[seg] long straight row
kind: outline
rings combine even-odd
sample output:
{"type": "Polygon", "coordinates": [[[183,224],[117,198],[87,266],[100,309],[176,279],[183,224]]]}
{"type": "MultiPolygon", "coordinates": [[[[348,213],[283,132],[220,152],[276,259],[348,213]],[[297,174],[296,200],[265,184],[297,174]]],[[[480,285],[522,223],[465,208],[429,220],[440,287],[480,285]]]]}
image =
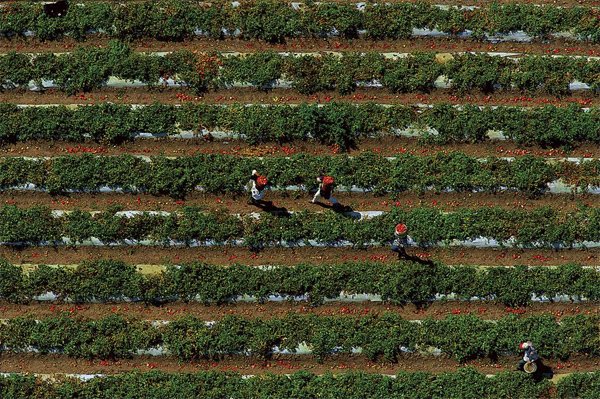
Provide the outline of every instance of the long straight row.
{"type": "Polygon", "coordinates": [[[0,263],[0,299],[26,304],[50,293],[53,301],[91,302],[138,301],[160,304],[177,301],[199,301],[209,305],[245,300],[265,301],[271,298],[308,301],[313,305],[322,304],[325,299],[337,300],[347,296],[366,294],[394,304],[424,303],[451,296],[459,300],[492,300],[511,306],[527,305],[534,300],[564,298],[600,301],[600,271],[571,264],[556,268],[542,267],[501,267],[479,268],[466,266],[452,267],[439,264],[423,265],[416,263],[383,263],[373,262],[355,263],[257,267],[240,265],[226,267],[201,263],[169,265],[159,274],[142,274],[136,270],[136,266],[113,260],[84,262],[76,267],[54,267],[42,265],[27,273],[21,267],[6,262],[0,263]]]}
{"type": "Polygon", "coordinates": [[[85,380],[69,377],[54,381],[31,375],[16,374],[0,376],[0,396],[6,399],[36,398],[41,399],[70,399],[74,397],[104,399],[124,398],[135,399],[191,398],[270,399],[301,399],[313,397],[325,398],[372,399],[390,398],[409,399],[429,398],[434,399],[465,399],[469,398],[488,399],[506,398],[517,399],[591,399],[600,397],[600,373],[572,373],[558,380],[555,386],[546,379],[538,382],[521,372],[505,372],[489,377],[469,367],[454,372],[438,374],[421,372],[417,373],[401,372],[393,376],[388,376],[359,372],[351,372],[335,375],[330,374],[318,375],[303,371],[287,375],[265,375],[249,377],[234,373],[217,372],[177,373],[151,372],[100,376],[85,380]]]}
{"type": "Polygon", "coordinates": [[[180,107],[163,104],[137,106],[103,103],[98,105],[80,106],[73,109],[63,106],[41,107],[20,107],[14,104],[0,104],[0,141],[53,140],[83,141],[88,140],[117,143],[132,139],[140,133],[165,136],[188,132],[199,134],[208,131],[220,131],[242,138],[251,144],[270,142],[286,143],[296,140],[313,140],[327,145],[336,144],[345,149],[355,146],[361,139],[383,135],[392,136],[410,130],[424,142],[447,143],[483,142],[490,140],[490,131],[501,132],[503,137],[519,144],[557,147],[590,143],[600,144],[600,111],[597,107],[586,110],[576,105],[565,107],[550,106],[529,108],[519,107],[480,107],[467,104],[459,108],[446,104],[433,105],[429,108],[393,105],[335,103],[322,105],[301,104],[297,106],[283,105],[224,105],[186,104],[180,107]]]}
{"type": "Polygon", "coordinates": [[[551,315],[522,317],[508,316],[492,321],[484,320],[474,316],[449,316],[443,319],[426,319],[418,323],[406,320],[394,313],[384,313],[377,316],[323,316],[290,314],[280,318],[263,319],[229,316],[211,323],[189,315],[166,323],[136,320],[113,315],[101,319],[93,320],[63,316],[39,319],[25,318],[6,319],[0,325],[0,348],[5,351],[51,353],[63,353],[68,356],[91,358],[124,358],[158,349],[161,355],[173,355],[184,361],[202,358],[220,359],[228,355],[251,355],[266,359],[274,353],[313,354],[319,361],[336,353],[361,353],[371,360],[383,359],[394,362],[403,353],[430,353],[433,348],[460,361],[480,357],[518,354],[518,343],[529,340],[536,342],[540,356],[563,359],[575,354],[600,355],[600,319],[596,316],[582,316],[565,317],[558,321],[551,315]]]}
{"type": "Polygon", "coordinates": [[[245,192],[253,168],[268,177],[270,187],[280,190],[317,190],[316,177],[324,172],[335,177],[339,190],[363,192],[370,191],[379,194],[412,191],[420,192],[431,191],[483,192],[518,191],[531,195],[543,194],[549,190],[549,184],[560,180],[568,191],[588,191],[600,186],[600,159],[579,162],[549,162],[542,157],[526,156],[513,159],[490,157],[483,160],[457,152],[427,156],[404,154],[388,158],[368,152],[354,157],[344,155],[318,156],[300,154],[289,157],[272,157],[258,158],[223,155],[200,155],[169,158],[160,156],[145,158],[128,155],[110,156],[96,156],[88,154],[37,159],[7,157],[0,159],[0,189],[43,190],[51,193],[113,191],[139,192],[183,198],[193,192],[241,194],[245,192]]]}
{"type": "Polygon", "coordinates": [[[248,85],[265,90],[275,87],[290,87],[304,94],[334,90],[344,94],[352,92],[359,86],[383,87],[393,92],[428,92],[449,83],[453,90],[462,93],[477,90],[488,92],[499,90],[516,90],[557,95],[569,93],[575,81],[586,83],[593,91],[600,85],[600,60],[574,57],[526,56],[516,59],[480,54],[456,54],[447,62],[439,61],[435,53],[417,53],[393,59],[378,53],[347,53],[340,56],[333,54],[309,54],[299,55],[262,52],[247,54],[194,53],[185,49],[164,55],[137,53],[122,43],[112,41],[106,48],[81,47],[71,53],[63,54],[44,53],[36,55],[12,52],[0,57],[0,84],[6,88],[18,86],[30,87],[30,81],[39,89],[47,85],[69,93],[99,89],[105,85],[111,76],[152,86],[177,83],[191,88],[198,93],[227,87],[248,85]]]}
{"type": "Polygon", "coordinates": [[[458,245],[473,245],[478,240],[492,240],[497,245],[535,247],[588,246],[597,245],[600,240],[600,208],[582,208],[575,212],[564,213],[547,208],[539,208],[532,210],[506,210],[498,208],[458,209],[450,213],[424,207],[407,210],[396,208],[379,216],[359,221],[335,212],[316,213],[304,212],[288,214],[264,214],[260,217],[231,215],[220,212],[206,212],[196,208],[183,208],[181,212],[168,214],[143,212],[128,216],[117,215],[114,208],[93,214],[81,210],[55,217],[50,209],[41,207],[27,208],[5,206],[0,209],[0,242],[6,245],[64,244],[101,245],[113,244],[128,245],[208,245],[243,244],[255,249],[271,245],[297,246],[302,245],[330,246],[345,245],[353,246],[382,245],[391,242],[395,225],[401,221],[409,226],[409,236],[413,243],[424,246],[448,243],[458,240],[458,245]]]}
{"type": "Polygon", "coordinates": [[[474,8],[452,7],[443,8],[423,3],[362,3],[360,7],[353,3],[308,2],[299,6],[275,0],[234,2],[221,0],[202,3],[186,0],[164,0],[121,3],[101,1],[85,2],[71,6],[62,19],[46,16],[41,5],[29,2],[16,2],[0,9],[0,36],[24,35],[31,31],[42,40],[57,39],[67,35],[81,40],[93,33],[100,33],[106,36],[125,39],[145,37],[176,41],[201,36],[221,39],[226,36],[236,36],[245,39],[260,39],[278,43],[291,37],[318,37],[339,36],[352,39],[362,33],[371,40],[408,38],[418,29],[436,30],[452,34],[469,34],[476,38],[483,38],[488,34],[507,33],[522,30],[533,37],[547,38],[549,34],[569,32],[573,38],[596,41],[600,40],[600,27],[593,8],[580,6],[568,8],[527,4],[492,5],[474,8]]]}

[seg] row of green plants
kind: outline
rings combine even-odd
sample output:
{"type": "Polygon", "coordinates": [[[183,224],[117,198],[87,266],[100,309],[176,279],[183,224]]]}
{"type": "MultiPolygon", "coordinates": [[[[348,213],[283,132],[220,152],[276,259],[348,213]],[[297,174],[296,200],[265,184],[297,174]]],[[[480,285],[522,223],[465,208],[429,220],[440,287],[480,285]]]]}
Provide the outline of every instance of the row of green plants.
{"type": "Polygon", "coordinates": [[[161,85],[160,78],[173,78],[199,93],[231,87],[235,83],[248,84],[260,90],[269,90],[281,79],[290,82],[293,89],[303,94],[335,90],[342,94],[352,93],[358,86],[377,81],[390,92],[428,92],[436,89],[435,81],[442,75],[452,80],[452,90],[456,92],[511,90],[557,95],[570,94],[569,83],[575,80],[587,83],[595,90],[599,87],[600,61],[583,57],[560,57],[525,55],[518,60],[481,53],[455,54],[453,59],[446,63],[437,62],[435,52],[417,53],[395,59],[387,58],[381,53],[363,53],[286,55],[268,51],[237,55],[218,53],[195,53],[188,50],[180,50],[164,56],[135,52],[125,44],[113,41],[106,47],[81,47],[68,54],[41,53],[36,55],[12,52],[0,57],[0,84],[7,88],[26,85],[32,80],[40,88],[44,80],[52,80],[59,89],[71,94],[82,91],[90,91],[103,87],[111,76],[126,80],[138,80],[152,88],[161,85]]]}
{"type": "Polygon", "coordinates": [[[584,191],[600,185],[600,159],[589,160],[579,163],[569,162],[549,163],[543,157],[525,156],[509,160],[491,156],[482,160],[459,152],[443,153],[427,156],[404,154],[389,158],[369,152],[352,157],[344,155],[315,156],[304,154],[296,154],[289,157],[243,157],[215,154],[203,154],[172,158],[153,156],[148,160],[131,155],[99,156],[89,154],[61,156],[48,159],[30,159],[19,157],[1,158],[0,163],[0,188],[5,190],[31,183],[54,194],[76,191],[97,192],[101,187],[183,198],[201,188],[204,192],[213,193],[241,194],[245,192],[251,171],[255,169],[268,177],[271,187],[284,189],[288,186],[302,185],[302,190],[317,190],[316,178],[325,171],[336,178],[336,184],[347,189],[351,187],[380,194],[408,191],[419,192],[453,190],[459,192],[479,191],[493,193],[504,190],[519,191],[532,196],[545,193],[548,189],[548,183],[561,179],[575,190],[584,191]]]}
{"type": "Polygon", "coordinates": [[[108,143],[120,143],[131,139],[139,132],[158,134],[175,134],[183,130],[190,130],[200,134],[206,129],[227,131],[240,135],[251,144],[273,142],[282,143],[310,140],[329,145],[337,145],[342,149],[354,148],[364,138],[395,134],[394,130],[412,128],[422,131],[421,141],[425,143],[472,143],[488,141],[488,130],[501,130],[508,139],[522,145],[540,145],[546,147],[570,147],[585,143],[600,144],[600,110],[594,107],[587,112],[575,104],[564,107],[550,105],[532,108],[504,106],[494,107],[480,107],[467,104],[459,108],[448,104],[437,104],[428,109],[401,105],[385,106],[374,104],[329,103],[322,106],[304,103],[297,106],[285,105],[230,105],[186,104],[180,107],[157,103],[144,107],[108,103],[70,108],[64,106],[50,107],[19,107],[14,104],[0,103],[0,140],[7,142],[38,140],[94,141],[108,143]],[[436,133],[429,132],[428,127],[435,129],[436,133]]]}
{"type": "Polygon", "coordinates": [[[212,359],[219,360],[229,355],[250,354],[259,358],[271,358],[275,347],[295,353],[300,344],[305,344],[319,362],[335,353],[351,353],[354,348],[362,348],[361,354],[372,360],[396,361],[403,352],[402,347],[412,351],[424,350],[434,347],[461,362],[473,358],[517,354],[520,341],[532,340],[542,357],[566,359],[573,354],[600,355],[600,317],[581,315],[561,318],[560,322],[550,315],[522,317],[510,315],[491,322],[472,315],[446,317],[442,319],[426,319],[416,323],[389,312],[380,315],[352,316],[325,316],[289,314],[285,316],[267,319],[226,316],[218,321],[210,323],[193,316],[186,316],[161,324],[114,315],[95,320],[65,316],[48,317],[37,320],[23,317],[5,320],[0,326],[0,346],[4,351],[25,352],[35,349],[41,354],[57,352],[73,357],[112,359],[131,357],[139,351],[159,347],[181,360],[212,359]]]}
{"type": "Polygon", "coordinates": [[[258,219],[249,215],[240,217],[223,212],[206,212],[198,208],[186,207],[179,212],[166,215],[145,212],[126,217],[115,214],[119,208],[112,207],[94,214],[79,210],[60,216],[54,216],[48,207],[19,208],[14,206],[3,206],[0,210],[0,242],[11,244],[35,244],[55,241],[67,236],[74,244],[94,237],[105,243],[121,243],[132,245],[139,240],[152,240],[154,245],[171,245],[173,239],[188,245],[207,242],[216,245],[224,245],[237,240],[253,249],[285,243],[289,245],[313,245],[312,239],[322,245],[334,245],[344,240],[358,248],[368,244],[385,245],[393,239],[394,226],[401,221],[408,225],[410,237],[423,247],[453,240],[464,240],[489,237],[504,243],[512,239],[517,240],[514,244],[527,247],[553,246],[560,244],[567,246],[586,241],[600,241],[600,208],[583,207],[577,211],[563,212],[545,207],[528,210],[509,210],[498,208],[458,209],[452,212],[426,207],[408,209],[396,208],[379,216],[359,221],[343,214],[331,212],[301,212],[290,214],[263,214],[258,219]]]}
{"type": "Polygon", "coordinates": [[[600,28],[594,8],[581,6],[564,8],[550,5],[538,6],[531,4],[489,4],[474,10],[467,10],[454,7],[444,9],[425,3],[366,3],[363,10],[359,10],[354,3],[318,3],[309,1],[296,10],[289,3],[272,0],[245,1],[233,8],[230,1],[221,0],[202,4],[189,0],[162,0],[117,4],[109,2],[87,2],[71,7],[63,18],[47,18],[40,3],[16,2],[0,11],[0,36],[22,35],[27,31],[33,31],[42,40],[58,39],[67,35],[81,40],[101,30],[103,36],[126,39],[153,38],[160,40],[179,41],[195,37],[198,30],[208,37],[221,39],[237,30],[241,38],[280,42],[296,37],[329,37],[335,30],[342,38],[358,38],[361,30],[366,30],[365,36],[372,40],[410,38],[414,29],[435,29],[451,34],[459,34],[471,30],[475,38],[484,38],[486,34],[505,33],[521,30],[536,38],[548,38],[551,33],[569,31],[580,39],[596,41],[600,40],[600,28]]]}
{"type": "Polygon", "coordinates": [[[21,267],[3,261],[0,265],[0,299],[21,303],[30,303],[34,297],[50,292],[54,293],[59,301],[69,300],[74,302],[140,300],[149,303],[160,304],[176,301],[200,301],[207,305],[233,302],[239,296],[252,295],[260,302],[266,301],[270,295],[305,296],[312,305],[320,305],[327,298],[337,298],[342,291],[347,295],[367,293],[381,295],[382,300],[396,304],[432,302],[438,294],[444,295],[455,294],[458,300],[469,300],[473,297],[500,302],[508,306],[518,306],[530,304],[532,295],[552,298],[558,295],[569,295],[573,297],[583,297],[591,301],[600,301],[600,272],[573,264],[561,266],[557,268],[520,266],[513,268],[498,267],[479,269],[467,266],[453,267],[438,264],[434,266],[415,263],[382,263],[376,262],[283,266],[272,266],[267,269],[237,264],[229,267],[200,263],[167,266],[166,271],[150,275],[139,273],[134,265],[112,260],[84,262],[75,268],[40,266],[26,274],[21,267]]]}
{"type": "Polygon", "coordinates": [[[519,399],[594,399],[600,396],[600,372],[572,373],[558,380],[555,385],[546,380],[536,381],[524,373],[514,372],[502,372],[490,378],[472,368],[461,368],[456,371],[437,374],[425,372],[400,372],[392,376],[353,371],[334,375],[330,373],[319,375],[304,371],[297,371],[287,375],[268,374],[249,378],[236,373],[212,371],[204,371],[193,373],[168,373],[159,371],[127,373],[97,377],[84,382],[75,378],[69,378],[59,381],[51,381],[31,375],[15,374],[0,376],[0,396],[6,399],[19,399],[26,398],[49,399],[90,398],[103,399],[123,398],[136,399],[193,398],[218,399],[224,398],[239,399],[296,399],[315,398],[378,399],[384,398],[413,399],[429,398],[434,399],[467,399],[471,398],[486,399],[508,398],[519,399]]]}

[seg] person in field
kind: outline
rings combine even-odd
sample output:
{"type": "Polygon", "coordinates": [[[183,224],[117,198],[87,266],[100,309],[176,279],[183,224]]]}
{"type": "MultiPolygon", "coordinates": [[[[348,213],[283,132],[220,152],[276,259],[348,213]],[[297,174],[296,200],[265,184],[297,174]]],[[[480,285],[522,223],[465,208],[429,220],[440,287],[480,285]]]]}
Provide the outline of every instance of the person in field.
{"type": "Polygon", "coordinates": [[[259,174],[257,170],[253,170],[249,181],[251,197],[249,203],[253,205],[259,205],[264,204],[264,198],[268,183],[267,177],[259,174]]]}
{"type": "Polygon", "coordinates": [[[392,243],[391,250],[398,254],[398,259],[400,260],[409,258],[405,248],[408,244],[408,237],[407,235],[408,229],[406,225],[402,223],[398,223],[395,228],[395,238],[392,243]]]}
{"type": "Polygon", "coordinates": [[[321,197],[322,198],[330,202],[334,207],[340,205],[336,198],[332,195],[333,193],[335,182],[334,178],[330,176],[321,174],[317,179],[318,184],[319,182],[319,187],[313,198],[310,202],[314,204],[315,203],[320,202],[321,197]]]}
{"type": "Polygon", "coordinates": [[[526,366],[530,370],[536,371],[538,368],[538,363],[540,362],[540,358],[536,350],[533,346],[531,341],[527,341],[520,344],[519,347],[520,350],[524,351],[523,358],[519,362],[517,369],[521,371],[525,371],[532,372],[527,370],[526,371],[526,366]],[[528,365],[535,364],[535,366],[527,366],[528,365]]]}

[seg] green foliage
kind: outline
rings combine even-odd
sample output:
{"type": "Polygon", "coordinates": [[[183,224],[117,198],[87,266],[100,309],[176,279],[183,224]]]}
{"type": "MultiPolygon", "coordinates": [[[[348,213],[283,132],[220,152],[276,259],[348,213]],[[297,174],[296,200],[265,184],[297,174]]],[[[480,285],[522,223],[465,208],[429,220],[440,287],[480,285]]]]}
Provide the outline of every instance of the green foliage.
{"type": "Polygon", "coordinates": [[[82,381],[73,377],[67,377],[58,381],[20,374],[4,375],[0,377],[0,393],[3,398],[10,399],[29,397],[43,399],[63,399],[69,397],[108,399],[123,397],[134,399],[161,398],[210,398],[225,397],[237,399],[251,397],[259,399],[284,398],[296,399],[314,397],[360,399],[398,398],[403,399],[421,398],[444,399],[450,397],[458,399],[492,399],[501,397],[515,399],[591,399],[596,397],[599,373],[572,373],[553,384],[545,380],[538,382],[522,372],[502,372],[491,378],[471,368],[460,368],[456,371],[439,374],[420,372],[400,372],[393,376],[355,371],[336,374],[327,373],[320,375],[299,371],[286,375],[267,374],[248,378],[237,373],[216,371],[202,371],[194,373],[169,373],[157,371],[121,373],[82,381]]]}
{"type": "Polygon", "coordinates": [[[508,353],[517,354],[519,342],[529,339],[539,342],[538,349],[541,356],[565,359],[574,354],[599,355],[600,331],[598,316],[564,317],[560,323],[550,316],[504,317],[494,323],[471,316],[450,316],[443,319],[427,319],[420,323],[413,323],[393,313],[385,313],[377,316],[340,316],[290,315],[266,319],[229,316],[212,323],[190,316],[173,320],[167,324],[158,325],[114,315],[95,320],[72,318],[64,316],[44,318],[38,321],[25,318],[10,319],[0,326],[0,339],[6,351],[20,352],[36,348],[42,353],[62,352],[71,357],[100,358],[130,358],[138,351],[160,346],[182,360],[207,359],[217,360],[227,355],[246,352],[262,358],[272,356],[274,346],[294,352],[300,344],[305,343],[320,361],[334,353],[349,353],[355,348],[362,348],[363,354],[373,361],[381,359],[393,362],[402,354],[401,346],[416,351],[432,346],[462,362],[469,359],[508,353]]]}
{"type": "Polygon", "coordinates": [[[7,245],[30,245],[48,242],[62,244],[64,239],[89,245],[86,241],[95,238],[106,244],[111,243],[134,245],[141,240],[150,240],[150,245],[169,244],[174,240],[186,245],[225,245],[238,240],[252,248],[285,244],[292,246],[302,243],[311,246],[311,240],[329,246],[345,242],[357,247],[369,245],[387,245],[392,239],[390,232],[398,221],[404,221],[410,228],[410,237],[419,245],[424,247],[457,240],[465,240],[487,237],[497,240],[501,244],[513,239],[518,247],[554,247],[558,245],[569,247],[576,243],[599,240],[600,209],[583,207],[576,212],[561,212],[548,208],[539,208],[534,211],[506,210],[499,208],[458,209],[449,213],[434,208],[422,207],[405,210],[397,208],[383,215],[360,221],[334,212],[317,213],[305,212],[295,213],[287,217],[264,215],[259,220],[246,215],[241,217],[220,212],[204,212],[197,208],[185,207],[179,212],[166,215],[149,212],[143,212],[127,217],[116,214],[117,209],[109,209],[93,214],[77,211],[61,216],[53,216],[50,210],[42,207],[26,208],[5,205],[0,211],[1,230],[0,241],[7,245]]]}
{"type": "Polygon", "coordinates": [[[0,83],[8,87],[26,84],[30,79],[40,84],[42,80],[53,80],[59,89],[70,94],[100,89],[111,75],[126,80],[138,80],[149,86],[156,86],[161,79],[172,78],[200,94],[209,90],[216,90],[234,84],[248,84],[262,90],[271,89],[278,78],[282,79],[303,95],[324,91],[336,90],[341,94],[349,94],[359,86],[376,83],[393,92],[428,92],[436,88],[435,82],[442,74],[452,82],[451,89],[460,94],[473,91],[516,90],[555,95],[564,95],[570,93],[569,82],[576,80],[587,83],[595,90],[600,85],[598,74],[600,61],[594,59],[527,55],[514,59],[483,54],[456,54],[449,63],[439,63],[432,52],[411,54],[404,57],[388,58],[377,52],[309,55],[281,54],[268,51],[245,54],[198,53],[182,50],[164,55],[137,53],[122,43],[112,40],[106,48],[80,47],[70,53],[58,55],[43,53],[32,58],[28,55],[12,53],[0,57],[0,83]]]}
{"type": "Polygon", "coordinates": [[[229,2],[219,1],[203,4],[189,0],[161,0],[124,3],[87,1],[81,6],[71,7],[63,18],[51,18],[44,15],[42,5],[31,2],[9,4],[0,14],[0,36],[24,35],[27,30],[32,30],[42,40],[58,39],[67,35],[83,40],[93,33],[121,39],[155,38],[159,40],[179,41],[195,37],[197,29],[210,38],[224,38],[223,28],[231,34],[237,30],[241,39],[256,39],[277,43],[296,37],[325,37],[335,32],[343,38],[355,38],[364,29],[368,38],[376,40],[385,39],[404,39],[410,37],[413,29],[435,29],[452,34],[474,31],[474,37],[481,38],[486,34],[508,33],[521,30],[536,38],[547,39],[553,33],[571,31],[582,40],[598,41],[600,37],[598,21],[593,6],[562,7],[553,5],[513,4],[483,4],[476,9],[468,10],[451,7],[445,10],[427,3],[395,3],[367,4],[362,12],[353,3],[331,2],[309,2],[296,9],[289,4],[271,0],[251,0],[234,7],[229,2]]]}
{"type": "Polygon", "coordinates": [[[600,274],[594,270],[575,265],[567,265],[556,268],[535,267],[495,268],[478,269],[465,267],[451,267],[438,264],[434,266],[411,263],[380,263],[376,262],[286,266],[273,266],[265,269],[237,264],[227,268],[203,263],[168,265],[166,271],[158,275],[144,275],[137,272],[135,267],[119,261],[103,260],[84,263],[75,268],[41,266],[28,273],[6,262],[0,264],[3,284],[0,288],[0,299],[16,302],[27,302],[37,295],[52,291],[61,301],[68,300],[73,302],[140,300],[148,302],[197,301],[207,304],[219,304],[235,301],[238,296],[253,296],[260,302],[266,301],[269,295],[283,295],[291,298],[306,296],[312,305],[318,305],[328,298],[336,298],[343,292],[349,295],[366,293],[381,296],[384,301],[396,304],[432,302],[437,295],[454,295],[459,300],[469,300],[473,297],[488,301],[496,301],[509,306],[520,306],[529,304],[533,295],[552,298],[558,295],[568,295],[593,301],[600,300],[600,274]]]}
{"type": "MultiPolygon", "coordinates": [[[[95,156],[91,154],[55,157],[49,160],[5,158],[0,161],[0,186],[5,189],[32,183],[54,194],[74,191],[94,192],[105,186],[116,189],[182,198],[195,191],[198,186],[208,193],[244,193],[251,169],[265,170],[273,187],[284,187],[292,185],[303,185],[309,190],[318,188],[314,178],[326,170],[335,177],[339,185],[348,188],[352,186],[379,194],[407,191],[423,192],[428,191],[442,192],[448,190],[460,192],[497,192],[502,190],[519,191],[532,196],[546,193],[549,183],[559,179],[583,191],[600,185],[600,160],[590,160],[577,164],[568,162],[557,164],[549,163],[543,157],[525,156],[510,160],[492,157],[481,160],[458,152],[440,153],[430,156],[403,154],[390,158],[368,152],[355,157],[344,155],[329,156],[293,155],[289,157],[247,158],[225,155],[200,155],[171,158],[156,156],[147,160],[129,155],[110,156],[95,156]]],[[[360,125],[351,126],[341,113],[329,115],[331,126],[340,125],[351,131],[363,130],[360,125]]]]}
{"type": "Polygon", "coordinates": [[[383,135],[394,135],[394,129],[412,128],[423,130],[423,142],[448,143],[472,143],[488,141],[488,130],[502,130],[507,138],[519,144],[549,147],[572,146],[583,143],[600,143],[600,111],[593,107],[588,113],[576,105],[561,107],[548,105],[543,107],[481,107],[466,105],[459,108],[446,104],[437,104],[424,110],[402,105],[387,107],[371,103],[363,104],[331,103],[320,106],[304,103],[297,106],[283,105],[211,105],[185,104],[181,108],[159,103],[143,107],[104,103],[71,109],[62,106],[20,108],[13,104],[0,103],[0,141],[46,140],[92,141],[116,143],[131,139],[138,132],[170,134],[178,133],[179,129],[196,131],[221,129],[240,135],[251,144],[272,142],[285,143],[297,140],[312,140],[328,145],[337,144],[343,149],[349,149],[357,145],[361,139],[383,135]],[[436,130],[433,134],[426,126],[436,130]]]}

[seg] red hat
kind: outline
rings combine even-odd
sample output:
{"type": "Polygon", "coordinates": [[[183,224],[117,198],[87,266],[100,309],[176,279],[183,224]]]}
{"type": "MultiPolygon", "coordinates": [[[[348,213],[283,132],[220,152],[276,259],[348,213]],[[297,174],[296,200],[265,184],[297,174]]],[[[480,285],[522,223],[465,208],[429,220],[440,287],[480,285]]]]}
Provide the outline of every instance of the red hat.
{"type": "Polygon", "coordinates": [[[519,349],[523,350],[529,347],[529,343],[525,342],[523,342],[519,344],[519,349]]]}
{"type": "Polygon", "coordinates": [[[325,176],[323,179],[323,184],[326,185],[330,185],[334,184],[334,178],[330,176],[325,176]]]}
{"type": "Polygon", "coordinates": [[[258,184],[262,186],[266,186],[268,184],[268,180],[267,177],[260,175],[262,176],[258,176],[257,181],[258,184]]]}
{"type": "Polygon", "coordinates": [[[396,234],[403,234],[407,232],[408,230],[407,226],[405,224],[401,223],[396,225],[395,230],[396,234]]]}

